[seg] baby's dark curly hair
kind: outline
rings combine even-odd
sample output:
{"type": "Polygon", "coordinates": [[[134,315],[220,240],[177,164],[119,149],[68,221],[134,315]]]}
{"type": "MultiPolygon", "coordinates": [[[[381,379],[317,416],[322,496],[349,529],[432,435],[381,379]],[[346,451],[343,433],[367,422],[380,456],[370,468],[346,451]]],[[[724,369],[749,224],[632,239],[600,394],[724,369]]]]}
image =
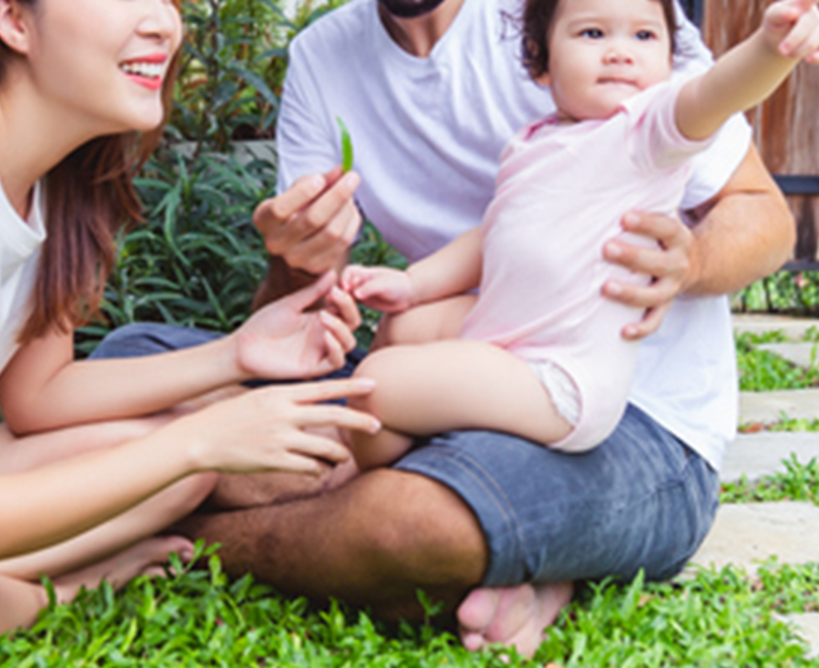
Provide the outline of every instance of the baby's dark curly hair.
{"type": "MultiPolygon", "coordinates": [[[[531,77],[536,78],[548,72],[549,59],[548,38],[557,8],[560,2],[569,2],[573,0],[527,0],[521,17],[519,21],[522,39],[522,60],[531,77]]],[[[668,28],[671,40],[671,53],[675,52],[675,35],[677,28],[675,13],[674,0],[652,0],[660,2],[668,28]]]]}

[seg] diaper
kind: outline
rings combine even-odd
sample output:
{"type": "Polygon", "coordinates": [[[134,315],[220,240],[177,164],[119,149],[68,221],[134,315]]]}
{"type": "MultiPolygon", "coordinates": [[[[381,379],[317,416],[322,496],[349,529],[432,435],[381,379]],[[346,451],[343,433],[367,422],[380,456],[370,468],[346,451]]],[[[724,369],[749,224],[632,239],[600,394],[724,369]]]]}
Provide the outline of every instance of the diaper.
{"type": "Polygon", "coordinates": [[[527,362],[530,368],[548,392],[557,411],[572,427],[576,426],[580,418],[581,404],[579,392],[572,379],[562,368],[550,361],[540,361],[538,362],[527,362]]]}

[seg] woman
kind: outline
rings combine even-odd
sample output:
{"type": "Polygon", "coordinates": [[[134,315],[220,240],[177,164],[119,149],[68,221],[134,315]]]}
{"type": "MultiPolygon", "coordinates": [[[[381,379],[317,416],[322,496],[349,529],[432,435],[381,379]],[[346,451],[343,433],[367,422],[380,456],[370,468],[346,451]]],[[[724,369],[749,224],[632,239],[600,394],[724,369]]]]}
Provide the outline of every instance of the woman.
{"type": "Polygon", "coordinates": [[[323,467],[319,460],[340,463],[349,455],[336,441],[305,430],[324,426],[376,430],[379,424],[370,417],[343,407],[314,404],[330,399],[367,393],[372,383],[348,381],[251,392],[195,412],[181,404],[255,375],[275,379],[317,376],[337,368],[354,342],[350,329],[358,324],[355,305],[335,288],[332,273],[297,294],[258,313],[233,335],[198,349],[157,359],[74,362],[72,351],[73,330],[97,311],[104,280],[113,263],[115,230],[138,217],[139,205],[130,178],[158,141],[173,85],[174,60],[182,38],[178,0],[0,0],[0,403],[7,425],[0,434],[0,558],[0,631],[31,623],[48,598],[38,582],[41,572],[53,578],[59,601],[69,601],[81,586],[95,586],[105,576],[117,587],[140,572],[152,572],[173,550],[189,557],[192,545],[183,538],[146,538],[194,508],[213,488],[216,471],[283,470],[313,475],[323,467]],[[331,310],[304,312],[322,298],[331,310]]]}

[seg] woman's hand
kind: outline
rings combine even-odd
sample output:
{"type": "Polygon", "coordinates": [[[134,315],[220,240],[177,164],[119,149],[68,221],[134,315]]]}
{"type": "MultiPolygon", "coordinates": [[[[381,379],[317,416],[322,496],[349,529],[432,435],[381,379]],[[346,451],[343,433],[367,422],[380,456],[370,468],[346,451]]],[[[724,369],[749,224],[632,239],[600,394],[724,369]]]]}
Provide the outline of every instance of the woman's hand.
{"type": "Polygon", "coordinates": [[[363,378],[267,387],[249,391],[238,397],[215,404],[198,412],[179,419],[160,430],[167,441],[189,444],[194,469],[242,473],[278,471],[319,475],[327,462],[337,464],[349,460],[350,452],[340,442],[309,430],[329,427],[376,433],[382,425],[371,415],[339,405],[322,403],[334,399],[367,395],[373,388],[373,381],[363,378]]]}
{"type": "Polygon", "coordinates": [[[357,265],[350,265],[342,272],[341,281],[341,287],[358,301],[370,308],[389,314],[402,313],[414,305],[413,286],[411,278],[407,272],[385,267],[368,267],[357,265]]]}
{"type": "Polygon", "coordinates": [[[649,285],[638,285],[621,281],[611,280],[604,284],[603,293],[606,297],[634,307],[647,309],[642,321],[626,325],[621,333],[624,339],[639,340],[657,331],[676,296],[685,290],[691,283],[696,271],[696,248],[693,234],[679,219],[665,215],[630,212],[624,216],[622,226],[625,231],[657,240],[657,245],[652,247],[630,244],[621,239],[610,240],[604,247],[603,254],[605,259],[637,273],[654,277],[649,285]]]}
{"type": "Polygon", "coordinates": [[[236,364],[243,378],[296,379],[315,377],[329,373],[343,366],[346,353],[357,344],[352,331],[360,325],[360,315],[354,302],[344,291],[335,286],[335,273],[331,271],[322,276],[312,285],[268,305],[256,312],[231,336],[234,343],[236,364]],[[307,310],[324,299],[323,309],[307,310]]]}

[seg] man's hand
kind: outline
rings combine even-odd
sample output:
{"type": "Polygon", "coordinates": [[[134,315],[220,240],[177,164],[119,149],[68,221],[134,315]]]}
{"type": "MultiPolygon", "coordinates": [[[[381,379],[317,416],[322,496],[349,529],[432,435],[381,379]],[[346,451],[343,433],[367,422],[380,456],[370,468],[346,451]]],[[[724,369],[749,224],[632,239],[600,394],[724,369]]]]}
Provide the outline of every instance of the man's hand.
{"type": "Polygon", "coordinates": [[[271,255],[281,257],[290,268],[300,270],[316,276],[338,267],[355,237],[362,221],[352,197],[360,182],[360,178],[354,171],[343,175],[340,166],[325,174],[305,176],[295,181],[291,187],[279,195],[260,204],[254,214],[254,223],[264,238],[266,247],[271,255]]]}
{"type": "Polygon", "coordinates": [[[655,239],[658,246],[650,247],[630,244],[621,239],[610,240],[604,247],[603,254],[605,259],[635,272],[653,277],[653,281],[645,286],[613,280],[606,282],[603,287],[603,295],[631,306],[647,309],[641,322],[626,324],[621,333],[624,339],[638,340],[655,332],[660,326],[675,297],[693,283],[698,267],[695,241],[692,232],[677,218],[656,214],[629,212],[623,217],[622,226],[625,231],[655,239]]]}

